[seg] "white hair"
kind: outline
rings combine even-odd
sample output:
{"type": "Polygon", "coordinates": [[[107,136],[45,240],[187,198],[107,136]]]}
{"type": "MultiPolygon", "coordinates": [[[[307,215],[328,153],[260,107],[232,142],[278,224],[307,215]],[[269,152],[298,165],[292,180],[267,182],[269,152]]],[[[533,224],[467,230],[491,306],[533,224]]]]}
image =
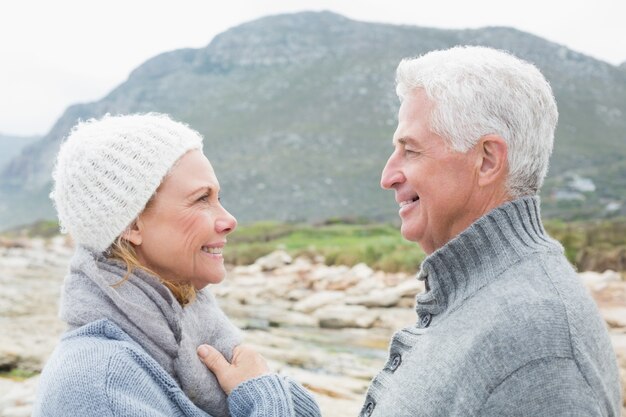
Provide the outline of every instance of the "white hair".
{"type": "Polygon", "coordinates": [[[416,89],[423,89],[433,106],[430,116],[430,129],[444,139],[453,150],[467,153],[484,135],[495,134],[500,136],[507,142],[509,171],[506,184],[508,193],[514,198],[538,193],[548,169],[549,158],[553,149],[554,133],[558,117],[557,106],[549,83],[535,66],[506,52],[484,47],[465,46],[430,52],[420,57],[402,60],[398,66],[396,77],[396,91],[401,101],[416,89]]]}

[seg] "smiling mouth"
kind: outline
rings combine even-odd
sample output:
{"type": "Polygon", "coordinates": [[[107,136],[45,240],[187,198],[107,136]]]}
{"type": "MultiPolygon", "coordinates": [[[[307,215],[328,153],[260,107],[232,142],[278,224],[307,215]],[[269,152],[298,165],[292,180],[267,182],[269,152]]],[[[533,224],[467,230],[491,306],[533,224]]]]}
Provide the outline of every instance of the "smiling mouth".
{"type": "Polygon", "coordinates": [[[403,201],[399,203],[400,207],[404,207],[405,206],[415,202],[419,200],[419,196],[415,196],[413,199],[403,201]]]}
{"type": "Polygon", "coordinates": [[[221,255],[223,252],[223,248],[221,247],[214,247],[202,246],[201,250],[206,253],[217,255],[221,255]]]}

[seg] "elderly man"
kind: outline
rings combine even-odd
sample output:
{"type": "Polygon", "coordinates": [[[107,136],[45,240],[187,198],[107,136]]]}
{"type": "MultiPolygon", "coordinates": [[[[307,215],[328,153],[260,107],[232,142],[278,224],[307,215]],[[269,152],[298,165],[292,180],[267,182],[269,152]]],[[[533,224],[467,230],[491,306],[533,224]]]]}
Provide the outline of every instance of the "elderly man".
{"type": "Polygon", "coordinates": [[[550,86],[535,66],[500,51],[479,47],[459,47],[402,61],[397,70],[397,92],[402,102],[392,152],[382,173],[381,187],[394,190],[402,221],[401,234],[408,240],[417,242],[428,255],[417,278],[425,282],[426,291],[417,296],[418,325],[401,330],[393,336],[387,366],[373,379],[361,414],[368,416],[619,416],[621,408],[617,365],[607,331],[595,305],[564,256],[562,246],[547,235],[542,225],[537,194],[546,175],[557,119],[557,110],[550,86]]]}
{"type": "MultiPolygon", "coordinates": [[[[551,88],[537,68],[506,53],[483,47],[459,47],[402,61],[397,69],[397,92],[401,100],[397,128],[393,138],[393,151],[382,173],[381,187],[394,190],[402,221],[401,232],[406,239],[417,242],[428,255],[417,278],[425,282],[426,291],[417,297],[418,324],[401,330],[392,337],[387,364],[372,381],[360,414],[365,417],[454,416],[619,416],[621,406],[617,364],[607,332],[596,307],[563,254],[562,246],[547,235],[542,225],[537,194],[546,175],[558,114],[551,88]]],[[[252,375],[252,353],[231,365],[213,352],[204,359],[228,390],[252,375]]],[[[280,394],[272,397],[306,410],[306,400],[280,394]]],[[[303,412],[290,411],[280,415],[295,415],[303,412]]]]}

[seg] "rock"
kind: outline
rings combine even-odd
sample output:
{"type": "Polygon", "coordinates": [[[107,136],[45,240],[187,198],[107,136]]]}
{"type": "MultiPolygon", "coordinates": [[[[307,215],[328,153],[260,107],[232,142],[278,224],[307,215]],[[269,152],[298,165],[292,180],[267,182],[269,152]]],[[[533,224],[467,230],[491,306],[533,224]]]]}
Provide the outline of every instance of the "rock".
{"type": "Polygon", "coordinates": [[[620,273],[609,269],[609,270],[604,271],[601,275],[604,282],[620,282],[622,281],[622,277],[620,273]]]}
{"type": "Polygon", "coordinates": [[[333,266],[319,265],[313,270],[309,276],[309,278],[312,282],[311,286],[313,290],[320,291],[326,290],[331,282],[337,282],[342,280],[349,269],[347,266],[339,265],[341,266],[333,266]]]}
{"type": "Polygon", "coordinates": [[[293,305],[293,310],[304,313],[308,313],[312,312],[317,309],[328,304],[337,303],[345,297],[343,292],[337,291],[323,291],[312,294],[310,297],[305,298],[293,305]]]}
{"type": "Polygon", "coordinates": [[[607,284],[614,282],[622,282],[621,274],[617,272],[610,270],[606,270],[605,272],[601,273],[590,271],[582,272],[578,274],[580,278],[587,288],[593,291],[599,291],[605,288],[607,284]]]}
{"type": "Polygon", "coordinates": [[[305,298],[310,296],[312,294],[311,290],[300,288],[296,288],[292,290],[287,294],[287,299],[291,301],[299,301],[305,298]]]}
{"type": "Polygon", "coordinates": [[[383,291],[373,293],[368,295],[364,295],[354,296],[346,298],[345,303],[349,305],[361,305],[367,307],[389,307],[397,305],[401,297],[397,292],[390,290],[381,290],[383,291]]]}
{"type": "Polygon", "coordinates": [[[605,308],[601,310],[601,314],[609,327],[612,328],[626,328],[626,307],[615,307],[611,308],[605,308]]]}
{"type": "Polygon", "coordinates": [[[311,261],[311,260],[305,257],[300,256],[295,259],[291,263],[276,269],[274,273],[281,274],[296,274],[300,276],[304,274],[309,273],[313,270],[314,266],[311,261]]]}
{"type": "Polygon", "coordinates": [[[297,327],[318,327],[318,322],[315,318],[310,315],[292,311],[285,311],[283,310],[268,317],[269,325],[273,327],[282,327],[286,326],[297,327]]]}
{"type": "Polygon", "coordinates": [[[251,264],[253,265],[237,266],[232,269],[232,273],[228,275],[240,276],[247,275],[256,275],[262,272],[262,268],[261,265],[255,264],[251,264]]]}
{"type": "Polygon", "coordinates": [[[371,328],[379,316],[376,312],[369,310],[365,307],[361,306],[331,305],[319,309],[315,311],[314,315],[318,320],[320,327],[325,328],[337,329],[346,328],[371,328]]]}
{"type": "Polygon", "coordinates": [[[374,307],[387,307],[398,306],[403,297],[410,297],[412,301],[417,293],[423,290],[423,284],[415,279],[411,279],[400,283],[396,286],[379,290],[373,291],[365,295],[359,295],[346,298],[346,304],[356,304],[371,308],[374,307]]]}
{"type": "Polygon", "coordinates": [[[359,283],[345,290],[346,295],[367,295],[377,291],[380,291],[386,288],[383,282],[377,280],[371,279],[368,279],[357,282],[359,283]]]}
{"type": "Polygon", "coordinates": [[[263,295],[265,298],[273,300],[277,298],[283,299],[287,299],[289,294],[294,287],[297,287],[299,279],[297,275],[291,274],[284,274],[278,275],[274,273],[266,279],[264,289],[263,295]]]}
{"type": "Polygon", "coordinates": [[[257,287],[242,287],[234,286],[214,291],[217,297],[218,296],[222,299],[226,299],[229,301],[220,301],[220,305],[234,301],[244,305],[262,305],[267,303],[261,295],[263,288],[257,287]]]}
{"type": "Polygon", "coordinates": [[[395,292],[397,292],[399,296],[404,297],[409,297],[413,299],[416,295],[425,290],[425,287],[423,281],[419,281],[413,277],[401,282],[397,286],[393,287],[395,292]]]}
{"type": "Polygon", "coordinates": [[[416,302],[415,297],[402,297],[396,305],[396,307],[403,309],[411,310],[414,311],[416,302]]]}
{"type": "Polygon", "coordinates": [[[0,394],[0,416],[5,417],[26,417],[32,415],[32,409],[36,396],[37,387],[39,380],[39,376],[30,378],[22,382],[15,382],[4,394],[0,394]]]}
{"type": "Polygon", "coordinates": [[[390,308],[379,311],[379,318],[376,324],[377,327],[381,327],[396,331],[405,327],[415,325],[417,321],[417,315],[414,309],[410,308],[390,308]]]}
{"type": "Polygon", "coordinates": [[[3,410],[2,417],[30,417],[32,413],[32,405],[25,405],[21,406],[9,407],[3,410]]]}
{"type": "Polygon", "coordinates": [[[291,256],[283,250],[277,250],[267,255],[257,259],[254,264],[259,266],[262,271],[271,271],[277,269],[286,265],[291,264],[292,260],[291,256]]]}
{"type": "Polygon", "coordinates": [[[0,346],[0,369],[10,370],[18,367],[20,357],[18,353],[13,350],[13,346],[8,346],[3,343],[0,346]]]}
{"type": "Polygon", "coordinates": [[[333,277],[333,279],[329,279],[325,281],[326,285],[321,285],[321,282],[318,281],[317,288],[323,288],[327,290],[338,291],[344,291],[349,288],[359,283],[359,278],[354,275],[343,275],[333,277]]]}
{"type": "Polygon", "coordinates": [[[370,267],[363,263],[359,263],[355,265],[350,269],[349,274],[354,276],[358,279],[361,280],[367,279],[373,276],[374,272],[370,267]]]}
{"type": "Polygon", "coordinates": [[[10,251],[7,255],[0,257],[0,267],[7,269],[18,269],[27,268],[32,263],[32,259],[24,254],[20,253],[16,251],[10,251]]]}

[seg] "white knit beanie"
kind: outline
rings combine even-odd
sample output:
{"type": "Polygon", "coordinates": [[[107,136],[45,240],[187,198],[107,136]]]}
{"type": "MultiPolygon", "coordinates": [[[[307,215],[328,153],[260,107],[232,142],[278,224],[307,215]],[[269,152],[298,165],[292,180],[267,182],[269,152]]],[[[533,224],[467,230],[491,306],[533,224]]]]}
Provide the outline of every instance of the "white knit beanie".
{"type": "Polygon", "coordinates": [[[77,243],[99,252],[105,251],[126,228],[137,218],[177,160],[187,152],[196,149],[202,150],[202,136],[184,124],[173,121],[166,115],[152,113],[120,116],[105,116],[99,120],[94,119],[77,124],[61,146],[53,174],[54,186],[51,196],[57,210],[62,232],[69,232],[77,243]]]}

